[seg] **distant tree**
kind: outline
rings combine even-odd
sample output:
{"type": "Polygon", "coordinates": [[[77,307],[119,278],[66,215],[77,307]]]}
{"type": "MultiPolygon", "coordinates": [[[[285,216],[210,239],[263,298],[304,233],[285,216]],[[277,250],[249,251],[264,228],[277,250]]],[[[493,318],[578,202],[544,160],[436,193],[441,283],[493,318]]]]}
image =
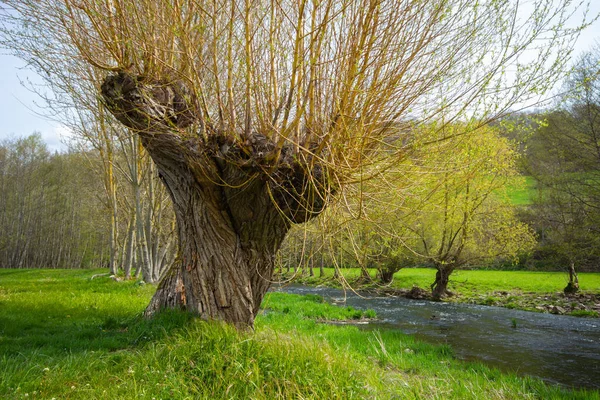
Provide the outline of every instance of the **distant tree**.
{"type": "Polygon", "coordinates": [[[407,165],[412,183],[402,188],[403,195],[397,196],[404,212],[398,220],[405,232],[401,236],[404,249],[395,256],[411,259],[418,263],[426,262],[435,267],[437,271],[435,281],[431,286],[433,298],[439,299],[449,294],[448,287],[449,277],[455,269],[467,264],[489,263],[500,258],[513,258],[532,249],[536,239],[527,225],[520,222],[516,217],[515,210],[506,197],[505,188],[509,178],[514,182],[516,171],[516,153],[509,142],[491,128],[482,129],[477,136],[457,137],[456,132],[466,128],[459,125],[447,126],[442,133],[434,139],[438,144],[427,147],[407,165]],[[414,181],[416,176],[422,176],[420,180],[414,181]],[[449,139],[441,141],[446,135],[449,139]]]}
{"type": "Polygon", "coordinates": [[[60,54],[64,63],[82,59],[108,74],[102,82],[94,82],[111,114],[140,137],[171,197],[177,219],[179,261],[163,279],[147,311],[148,315],[164,307],[184,307],[204,318],[225,320],[240,326],[251,326],[273,273],[275,254],[291,225],[306,222],[323,211],[334,195],[341,195],[348,184],[363,179],[370,165],[393,165],[406,157],[410,144],[397,141],[399,123],[409,130],[424,123],[452,121],[475,116],[481,125],[502,115],[515,103],[547,90],[560,72],[578,29],[565,29],[572,2],[542,1],[528,12],[513,2],[411,1],[242,1],[210,2],[95,0],[4,0],[13,9],[4,13],[6,44],[43,59],[47,55],[60,54]],[[509,67],[517,71],[513,76],[504,74],[509,67]],[[518,58],[527,51],[527,60],[518,58]]]}
{"type": "MultiPolygon", "coordinates": [[[[5,140],[0,145],[0,268],[66,268],[99,267],[106,263],[104,251],[108,237],[108,229],[100,212],[102,208],[97,199],[98,183],[95,179],[90,179],[91,173],[84,155],[79,153],[50,153],[38,133],[24,138],[5,140]]],[[[93,153],[87,156],[93,158],[93,153]]]]}
{"type": "Polygon", "coordinates": [[[464,124],[446,125],[442,133],[434,129],[419,134],[421,142],[430,144],[423,146],[416,145],[416,149],[407,159],[373,179],[354,186],[360,186],[361,196],[354,196],[352,204],[338,212],[337,223],[348,228],[338,230],[336,252],[343,252],[352,262],[352,266],[365,270],[369,267],[376,267],[382,284],[392,282],[394,273],[407,266],[430,265],[437,269],[436,279],[432,287],[433,296],[439,299],[449,294],[447,287],[451,273],[456,269],[468,264],[475,265],[495,262],[502,259],[514,259],[532,249],[536,241],[533,233],[526,224],[520,222],[506,192],[506,184],[518,185],[519,179],[516,168],[517,156],[513,143],[499,135],[497,130],[490,128],[480,129],[477,136],[459,135],[469,126],[464,124]],[[352,215],[358,215],[360,209],[367,210],[360,218],[352,219],[352,215]]]}
{"type": "Polygon", "coordinates": [[[564,291],[573,292],[578,290],[577,268],[597,269],[600,262],[600,48],[582,56],[577,63],[573,73],[564,85],[564,95],[558,107],[542,117],[543,121],[527,142],[526,168],[538,181],[538,195],[532,207],[531,214],[541,235],[543,249],[547,253],[553,253],[560,263],[564,264],[569,271],[569,282],[564,291]]]}
{"type": "MultiPolygon", "coordinates": [[[[360,283],[368,283],[373,281],[368,269],[375,268],[377,272],[377,278],[381,284],[387,285],[393,281],[394,274],[404,267],[422,263],[414,253],[410,239],[411,235],[407,232],[403,223],[408,214],[417,210],[408,210],[403,186],[397,187],[399,179],[393,177],[394,186],[390,187],[384,195],[375,188],[387,186],[379,179],[374,179],[367,187],[363,187],[363,197],[370,199],[357,206],[368,210],[368,215],[362,215],[358,217],[356,210],[345,216],[346,221],[342,220],[344,229],[340,229],[338,233],[338,241],[334,252],[343,252],[352,267],[361,269],[360,283]]],[[[411,207],[419,206],[414,202],[411,207]]],[[[389,171],[389,175],[393,175],[394,171],[389,171]]]]}

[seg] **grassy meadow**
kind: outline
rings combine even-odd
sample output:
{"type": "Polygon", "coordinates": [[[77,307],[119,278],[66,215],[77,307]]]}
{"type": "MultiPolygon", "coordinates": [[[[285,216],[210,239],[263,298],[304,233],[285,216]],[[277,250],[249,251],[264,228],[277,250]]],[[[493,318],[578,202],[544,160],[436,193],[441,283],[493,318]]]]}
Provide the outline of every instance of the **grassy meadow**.
{"type": "Polygon", "coordinates": [[[329,320],[354,320],[374,317],[374,313],[326,304],[320,297],[271,293],[266,298],[254,332],[238,332],[220,323],[198,321],[181,312],[167,312],[149,321],[139,317],[154,290],[152,286],[129,282],[116,282],[105,277],[89,280],[98,271],[82,270],[0,270],[0,399],[189,399],[269,399],[280,398],[349,399],[353,398],[396,399],[599,399],[598,391],[576,391],[550,386],[537,379],[521,378],[476,364],[455,360],[449,347],[428,345],[396,332],[360,331],[356,326],[335,326],[321,322],[329,320]]]}
{"type": "MultiPolygon", "coordinates": [[[[579,273],[580,293],[566,297],[562,292],[568,281],[568,275],[564,272],[532,271],[465,270],[464,270],[456,270],[450,277],[449,289],[455,295],[446,299],[448,301],[496,306],[540,312],[552,312],[556,306],[561,308],[558,313],[584,317],[598,317],[600,307],[596,306],[600,301],[600,273],[579,273]]],[[[335,269],[331,268],[324,268],[322,277],[318,268],[312,277],[305,273],[284,272],[282,278],[289,279],[295,275],[295,281],[310,285],[323,285],[336,287],[346,285],[356,289],[382,289],[377,282],[376,269],[368,269],[374,283],[366,283],[360,278],[360,270],[356,268],[340,269],[342,278],[334,278],[335,269]]],[[[387,288],[402,290],[409,290],[415,286],[428,290],[435,279],[436,269],[428,268],[405,268],[396,273],[393,281],[387,288]]]]}
{"type": "MultiPolygon", "coordinates": [[[[449,288],[459,294],[486,293],[497,291],[514,291],[540,293],[561,292],[568,282],[568,276],[566,272],[476,270],[456,270],[451,274],[449,288]]],[[[395,274],[392,286],[398,288],[410,288],[414,286],[428,288],[435,279],[436,269],[428,268],[404,268],[395,274]]],[[[579,273],[580,289],[585,292],[600,292],[600,273],[579,273]]],[[[320,277],[319,269],[314,269],[315,277],[300,277],[305,283],[319,283],[323,278],[332,280],[335,270],[331,268],[324,268],[324,276],[320,277]]],[[[360,277],[360,269],[353,268],[339,270],[348,283],[360,277]]],[[[376,269],[369,269],[370,276],[374,279],[376,278],[376,269]]]]}
{"type": "Polygon", "coordinates": [[[512,205],[517,206],[526,206],[531,204],[537,195],[536,180],[531,176],[516,176],[506,184],[506,193],[512,205]]]}

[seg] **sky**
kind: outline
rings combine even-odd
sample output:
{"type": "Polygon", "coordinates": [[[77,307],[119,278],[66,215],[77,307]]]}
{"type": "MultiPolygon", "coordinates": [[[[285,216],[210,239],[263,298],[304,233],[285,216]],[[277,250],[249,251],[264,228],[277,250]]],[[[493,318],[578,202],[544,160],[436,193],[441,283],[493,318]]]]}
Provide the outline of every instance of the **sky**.
{"type": "MultiPolygon", "coordinates": [[[[39,84],[41,80],[35,73],[27,69],[23,61],[0,50],[0,142],[8,138],[27,136],[35,132],[39,132],[51,151],[63,151],[67,149],[65,143],[68,138],[69,130],[58,122],[43,116],[44,110],[38,106],[43,103],[39,97],[24,86],[22,82],[30,82],[39,84]]],[[[575,45],[574,58],[589,49],[595,44],[600,44],[600,19],[583,31],[575,45]]],[[[590,7],[590,15],[600,14],[600,1],[594,0],[590,7]]]]}

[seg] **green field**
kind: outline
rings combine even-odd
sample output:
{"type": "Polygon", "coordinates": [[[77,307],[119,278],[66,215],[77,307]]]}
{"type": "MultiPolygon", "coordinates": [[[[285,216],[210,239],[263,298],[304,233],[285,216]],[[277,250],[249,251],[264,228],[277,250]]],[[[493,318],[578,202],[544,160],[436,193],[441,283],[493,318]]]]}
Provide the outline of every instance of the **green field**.
{"type": "Polygon", "coordinates": [[[537,195],[536,182],[534,178],[530,176],[518,176],[507,183],[506,188],[507,192],[506,192],[511,204],[515,206],[525,206],[531,204],[537,195]]]}
{"type": "Polygon", "coordinates": [[[150,322],[139,317],[153,292],[154,287],[133,282],[116,282],[107,278],[89,279],[97,271],[67,270],[0,270],[0,399],[211,399],[215,398],[242,399],[306,398],[325,399],[375,398],[382,399],[600,399],[598,392],[571,391],[547,385],[537,379],[521,378],[476,364],[461,362],[453,358],[451,348],[431,346],[395,332],[366,332],[351,326],[334,326],[318,322],[335,319],[354,320],[373,316],[372,313],[328,305],[316,296],[298,296],[275,293],[266,297],[263,311],[256,321],[256,332],[240,333],[220,323],[198,321],[181,312],[164,313],[150,322]]]}
{"type": "MultiPolygon", "coordinates": [[[[457,270],[450,277],[449,290],[455,294],[446,301],[498,306],[540,312],[554,312],[583,317],[599,317],[600,309],[597,305],[600,301],[600,273],[579,273],[580,293],[573,296],[565,296],[561,293],[568,281],[568,274],[561,272],[505,271],[483,270],[457,270]]],[[[302,274],[284,273],[283,278],[310,285],[347,286],[357,289],[370,289],[381,290],[382,286],[378,284],[375,268],[368,270],[373,283],[358,280],[361,270],[356,268],[339,270],[343,279],[333,279],[335,269],[325,268],[322,278],[317,268],[313,277],[302,274]]],[[[428,291],[435,278],[436,270],[431,268],[405,268],[396,273],[393,282],[385,288],[404,290],[417,286],[428,291]]]]}
{"type": "MultiPolygon", "coordinates": [[[[519,175],[508,179],[506,186],[506,194],[510,200],[510,204],[517,206],[526,206],[532,204],[534,200],[539,196],[538,187],[538,183],[533,176],[525,175],[519,175]]],[[[573,172],[562,175],[563,180],[568,180],[572,179],[578,182],[589,182],[589,184],[594,185],[597,180],[592,175],[588,175],[585,173],[573,172]]]]}
{"type": "MultiPolygon", "coordinates": [[[[544,293],[561,292],[568,282],[568,275],[563,272],[511,271],[477,270],[457,270],[451,275],[449,288],[459,294],[478,293],[485,293],[497,291],[514,291],[544,293]]],[[[401,270],[394,275],[393,287],[410,289],[412,286],[429,287],[435,278],[436,269],[428,268],[406,268],[401,270]]],[[[600,293],[600,273],[579,273],[580,289],[585,292],[600,293]]],[[[341,274],[350,282],[360,276],[360,270],[356,268],[350,269],[341,269],[341,274]]],[[[319,270],[315,269],[316,276],[312,278],[306,277],[301,279],[307,283],[320,283],[319,270]]],[[[332,278],[334,274],[334,268],[324,268],[324,278],[332,278]]],[[[376,269],[369,269],[371,278],[376,279],[376,269]]]]}

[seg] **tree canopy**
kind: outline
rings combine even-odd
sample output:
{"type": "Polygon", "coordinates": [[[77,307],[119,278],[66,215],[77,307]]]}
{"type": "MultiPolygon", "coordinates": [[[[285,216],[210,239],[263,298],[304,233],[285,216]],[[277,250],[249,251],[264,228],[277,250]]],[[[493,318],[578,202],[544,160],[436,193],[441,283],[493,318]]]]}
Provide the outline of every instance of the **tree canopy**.
{"type": "Polygon", "coordinates": [[[333,1],[223,1],[25,0],[3,2],[15,10],[4,15],[9,40],[20,54],[44,71],[50,62],[66,65],[82,59],[100,71],[126,72],[142,82],[183,83],[189,115],[184,112],[164,117],[181,127],[181,119],[190,119],[189,128],[178,131],[179,136],[209,135],[214,131],[226,131],[229,136],[242,143],[257,132],[273,141],[256,161],[268,169],[282,153],[283,146],[292,145],[295,153],[311,154],[329,166],[337,181],[344,181],[361,166],[374,160],[373,149],[394,141],[392,147],[400,157],[405,152],[392,138],[398,134],[398,122],[404,123],[403,132],[412,125],[437,120],[451,121],[476,116],[481,123],[503,114],[516,102],[521,102],[550,88],[568,59],[569,47],[579,28],[566,25],[575,8],[569,1],[540,1],[530,5],[507,1],[333,1]]]}
{"type": "Polygon", "coordinates": [[[564,93],[556,107],[548,113],[534,116],[538,121],[533,133],[527,140],[526,171],[537,180],[537,196],[528,215],[532,224],[540,233],[540,252],[548,262],[553,262],[571,269],[572,281],[575,269],[596,270],[600,256],[598,249],[600,241],[600,83],[600,51],[596,48],[586,53],[577,60],[573,72],[563,85],[564,93]]]}

